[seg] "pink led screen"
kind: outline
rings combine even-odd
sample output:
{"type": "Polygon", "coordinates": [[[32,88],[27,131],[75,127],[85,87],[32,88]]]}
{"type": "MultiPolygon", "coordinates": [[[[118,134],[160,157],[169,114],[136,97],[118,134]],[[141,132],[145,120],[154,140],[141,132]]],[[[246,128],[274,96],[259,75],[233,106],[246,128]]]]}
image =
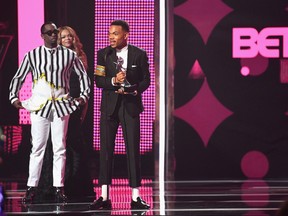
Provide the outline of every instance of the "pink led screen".
{"type": "MultiPolygon", "coordinates": [[[[24,57],[24,54],[34,48],[43,44],[43,40],[40,36],[40,28],[44,21],[44,0],[17,0],[18,8],[17,6],[18,12],[18,58],[20,63],[24,57]],[[33,13],[30,12],[33,11],[33,13]],[[33,25],[30,24],[33,23],[33,25]],[[29,31],[26,30],[29,29],[29,31]]],[[[24,100],[30,97],[31,95],[32,82],[32,78],[30,74],[29,74],[26,79],[19,94],[19,99],[24,100]]],[[[19,124],[30,124],[30,113],[22,108],[19,112],[19,124]]]]}
{"type": "MultiPolygon", "coordinates": [[[[121,19],[125,20],[129,23],[130,27],[129,41],[128,42],[141,48],[146,50],[149,59],[151,78],[151,85],[143,94],[144,111],[141,115],[141,155],[152,150],[153,136],[153,123],[155,119],[155,80],[154,57],[154,0],[109,0],[105,1],[97,0],[95,2],[95,67],[97,60],[97,50],[109,46],[107,33],[111,22],[116,19],[121,19]]],[[[101,90],[97,88],[94,83],[94,134],[93,145],[95,150],[99,150],[100,146],[99,131],[100,106],[101,96],[101,90]]],[[[122,131],[120,126],[116,139],[115,152],[117,154],[125,154],[125,147],[122,135],[122,131]]]]}

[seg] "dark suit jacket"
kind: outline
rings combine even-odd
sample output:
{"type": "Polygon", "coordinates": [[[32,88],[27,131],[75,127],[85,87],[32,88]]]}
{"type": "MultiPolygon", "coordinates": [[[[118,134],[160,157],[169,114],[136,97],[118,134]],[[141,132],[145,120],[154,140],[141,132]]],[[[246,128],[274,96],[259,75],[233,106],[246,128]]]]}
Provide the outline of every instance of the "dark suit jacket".
{"type": "MultiPolygon", "coordinates": [[[[150,86],[150,76],[148,60],[147,53],[143,50],[135,46],[128,44],[128,60],[126,76],[131,85],[136,84],[138,93],[136,96],[130,95],[123,95],[123,99],[125,103],[125,108],[131,116],[136,116],[140,114],[143,110],[142,96],[140,95],[150,86]]],[[[117,61],[116,50],[109,46],[105,48],[98,51],[97,56],[97,67],[103,66],[103,73],[98,73],[96,67],[95,74],[95,80],[97,88],[102,88],[101,112],[107,112],[108,115],[112,115],[115,109],[119,94],[114,92],[120,87],[113,86],[111,79],[116,76],[116,63],[117,61]]]]}

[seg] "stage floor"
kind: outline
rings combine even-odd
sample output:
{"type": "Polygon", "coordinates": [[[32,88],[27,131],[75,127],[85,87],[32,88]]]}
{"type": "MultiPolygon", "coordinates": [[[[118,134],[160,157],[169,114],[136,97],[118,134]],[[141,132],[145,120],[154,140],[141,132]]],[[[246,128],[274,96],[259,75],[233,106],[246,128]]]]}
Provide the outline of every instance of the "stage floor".
{"type": "MultiPolygon", "coordinates": [[[[24,182],[5,180],[0,180],[0,182],[5,191],[6,197],[4,205],[4,215],[103,215],[182,215],[207,216],[275,216],[278,209],[288,198],[288,180],[272,180],[268,181],[256,180],[239,181],[241,180],[213,181],[168,181],[161,183],[148,179],[143,179],[143,185],[140,190],[143,199],[151,205],[151,209],[147,211],[130,211],[130,189],[127,185],[127,180],[123,179],[114,179],[111,189],[112,210],[93,211],[89,210],[90,201],[82,201],[72,200],[65,205],[58,205],[54,203],[44,203],[32,204],[28,206],[21,205],[21,198],[24,194],[25,188],[24,182]]],[[[97,180],[95,180],[95,193],[100,194],[98,189],[97,180]]]]}

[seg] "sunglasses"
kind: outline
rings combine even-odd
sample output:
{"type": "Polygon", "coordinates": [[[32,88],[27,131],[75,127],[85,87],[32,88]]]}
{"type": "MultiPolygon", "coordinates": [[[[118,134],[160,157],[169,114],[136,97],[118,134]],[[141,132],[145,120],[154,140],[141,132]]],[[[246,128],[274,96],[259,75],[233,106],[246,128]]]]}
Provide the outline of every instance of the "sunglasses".
{"type": "Polygon", "coordinates": [[[58,34],[59,31],[55,29],[56,30],[51,31],[53,30],[46,31],[48,32],[44,32],[41,34],[47,34],[48,36],[52,36],[53,32],[54,34],[58,34]]]}

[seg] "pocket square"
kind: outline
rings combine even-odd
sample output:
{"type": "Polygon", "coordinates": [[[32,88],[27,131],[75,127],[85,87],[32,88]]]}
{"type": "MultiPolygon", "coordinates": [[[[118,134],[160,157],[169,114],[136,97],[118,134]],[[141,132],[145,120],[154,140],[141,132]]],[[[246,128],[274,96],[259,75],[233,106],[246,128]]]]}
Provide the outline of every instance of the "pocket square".
{"type": "Polygon", "coordinates": [[[137,65],[133,65],[130,67],[134,68],[138,66],[137,65]]]}

